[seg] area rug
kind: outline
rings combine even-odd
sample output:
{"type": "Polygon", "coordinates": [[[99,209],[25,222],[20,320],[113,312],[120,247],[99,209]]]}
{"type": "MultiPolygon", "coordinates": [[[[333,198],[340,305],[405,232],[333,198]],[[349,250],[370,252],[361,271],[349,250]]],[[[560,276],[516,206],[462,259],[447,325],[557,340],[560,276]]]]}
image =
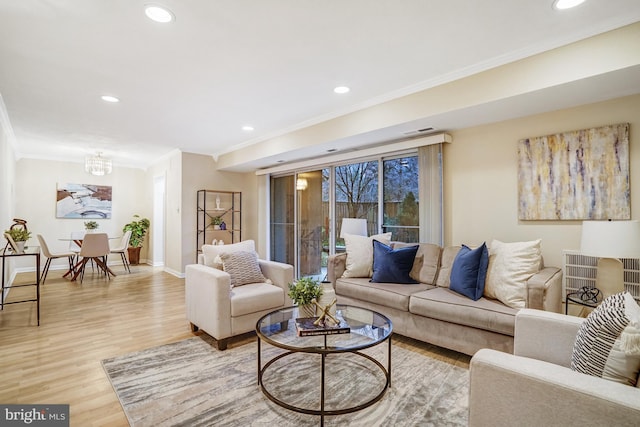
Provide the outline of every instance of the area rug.
{"type": "MultiPolygon", "coordinates": [[[[294,412],[274,404],[261,391],[257,382],[257,346],[254,341],[219,352],[211,343],[199,337],[101,361],[131,426],[264,426],[279,427],[320,425],[320,417],[294,412]]],[[[325,417],[325,426],[467,426],[468,370],[403,348],[393,346],[392,351],[392,367],[391,386],[382,399],[370,407],[354,413],[325,417]]],[[[326,360],[326,407],[339,408],[357,404],[376,394],[384,384],[384,376],[375,365],[364,358],[348,354],[329,355],[326,360]]],[[[283,357],[271,366],[264,376],[264,383],[272,394],[295,405],[315,409],[319,406],[320,384],[320,356],[299,354],[283,357]]],[[[386,344],[365,351],[386,364],[386,344]]],[[[282,351],[265,344],[263,348],[263,361],[282,351]]]]}

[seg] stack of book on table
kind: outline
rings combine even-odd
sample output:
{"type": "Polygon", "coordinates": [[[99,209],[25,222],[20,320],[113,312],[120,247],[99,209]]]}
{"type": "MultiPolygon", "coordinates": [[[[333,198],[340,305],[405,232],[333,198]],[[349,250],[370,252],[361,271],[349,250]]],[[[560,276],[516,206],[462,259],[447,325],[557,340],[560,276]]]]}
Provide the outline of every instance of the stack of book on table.
{"type": "Polygon", "coordinates": [[[306,317],[304,318],[297,318],[295,322],[298,336],[328,335],[333,334],[341,334],[350,333],[350,328],[348,324],[341,319],[339,324],[336,324],[330,320],[327,321],[318,325],[314,324],[319,317],[306,317]]]}

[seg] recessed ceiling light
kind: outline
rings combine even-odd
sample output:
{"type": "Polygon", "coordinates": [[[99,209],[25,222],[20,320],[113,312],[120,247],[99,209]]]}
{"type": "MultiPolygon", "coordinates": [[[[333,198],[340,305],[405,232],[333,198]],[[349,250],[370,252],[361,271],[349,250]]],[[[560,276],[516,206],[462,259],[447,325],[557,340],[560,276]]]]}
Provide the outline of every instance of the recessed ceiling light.
{"type": "Polygon", "coordinates": [[[145,6],[145,13],[148,18],[156,22],[163,23],[167,23],[172,21],[176,18],[171,11],[161,6],[157,5],[150,4],[145,6]]]}
{"type": "Polygon", "coordinates": [[[586,0],[555,0],[553,5],[555,9],[561,10],[568,9],[575,7],[583,3],[586,0]]]}
{"type": "Polygon", "coordinates": [[[344,94],[349,92],[350,90],[350,88],[345,86],[339,86],[334,88],[334,92],[338,94],[344,94]]]}
{"type": "Polygon", "coordinates": [[[246,132],[250,132],[254,130],[254,127],[249,125],[244,125],[243,127],[242,125],[242,130],[246,132]]]}
{"type": "Polygon", "coordinates": [[[119,98],[109,95],[102,95],[101,98],[103,101],[112,103],[116,103],[120,101],[119,98]]]}

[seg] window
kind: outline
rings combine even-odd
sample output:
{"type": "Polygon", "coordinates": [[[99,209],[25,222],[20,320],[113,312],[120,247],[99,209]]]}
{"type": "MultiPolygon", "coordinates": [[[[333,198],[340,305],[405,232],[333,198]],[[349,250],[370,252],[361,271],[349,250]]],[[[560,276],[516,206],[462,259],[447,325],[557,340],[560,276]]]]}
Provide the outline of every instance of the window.
{"type": "Polygon", "coordinates": [[[343,218],[362,218],[367,220],[367,231],[369,235],[378,233],[378,161],[368,161],[360,163],[338,166],[334,168],[335,174],[335,235],[337,247],[344,245],[344,240],[340,238],[340,227],[343,218]]]}
{"type": "Polygon", "coordinates": [[[406,242],[419,242],[419,206],[418,202],[419,192],[419,181],[418,156],[412,156],[386,160],[383,160],[383,231],[392,233],[392,240],[406,242]]]}

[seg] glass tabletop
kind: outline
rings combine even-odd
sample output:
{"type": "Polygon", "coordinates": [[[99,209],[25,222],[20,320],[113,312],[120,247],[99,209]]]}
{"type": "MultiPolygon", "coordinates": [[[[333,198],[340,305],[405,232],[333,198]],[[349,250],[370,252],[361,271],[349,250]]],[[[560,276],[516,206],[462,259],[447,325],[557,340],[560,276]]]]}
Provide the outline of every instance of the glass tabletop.
{"type": "Polygon", "coordinates": [[[350,329],[350,333],[338,334],[306,336],[302,337],[298,336],[295,322],[299,315],[297,307],[284,308],[270,313],[264,316],[257,322],[256,331],[260,338],[271,344],[281,348],[303,352],[325,352],[329,353],[353,351],[371,347],[389,338],[392,332],[392,322],[386,316],[371,310],[359,307],[337,304],[336,309],[336,317],[348,325],[350,329]]]}

